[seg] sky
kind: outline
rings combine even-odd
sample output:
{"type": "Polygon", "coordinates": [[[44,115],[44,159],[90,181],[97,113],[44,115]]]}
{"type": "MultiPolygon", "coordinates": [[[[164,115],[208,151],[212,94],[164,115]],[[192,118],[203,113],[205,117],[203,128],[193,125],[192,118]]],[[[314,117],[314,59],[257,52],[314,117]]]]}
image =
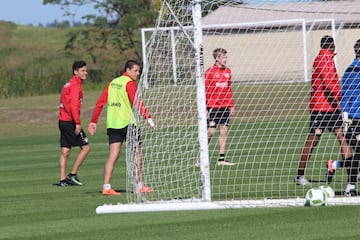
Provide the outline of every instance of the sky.
{"type": "Polygon", "coordinates": [[[66,21],[72,22],[73,20],[76,22],[81,21],[81,18],[83,15],[95,13],[95,10],[90,6],[83,6],[77,9],[73,9],[76,14],[75,18],[67,16],[63,16],[64,12],[59,5],[43,5],[43,0],[1,0],[0,11],[0,20],[5,21],[10,21],[15,23],[19,25],[27,25],[31,24],[36,26],[40,24],[45,25],[49,23],[53,23],[55,19],[59,22],[66,21]]]}
{"type": "MultiPolygon", "coordinates": [[[[0,0],[0,20],[10,21],[15,23],[19,25],[32,25],[36,26],[40,24],[45,25],[49,23],[53,23],[55,19],[59,22],[67,21],[72,22],[77,22],[82,21],[81,17],[87,14],[92,14],[97,12],[91,5],[86,5],[78,8],[74,8],[70,11],[76,13],[74,18],[67,16],[63,16],[64,12],[59,5],[43,5],[43,0],[0,0]]],[[[246,0],[246,2],[251,3],[262,3],[266,1],[262,0],[246,0]]],[[[279,0],[267,0],[267,2],[276,2],[281,1],[279,0]]],[[[283,1],[295,1],[293,0],[282,0],[283,1]]]]}

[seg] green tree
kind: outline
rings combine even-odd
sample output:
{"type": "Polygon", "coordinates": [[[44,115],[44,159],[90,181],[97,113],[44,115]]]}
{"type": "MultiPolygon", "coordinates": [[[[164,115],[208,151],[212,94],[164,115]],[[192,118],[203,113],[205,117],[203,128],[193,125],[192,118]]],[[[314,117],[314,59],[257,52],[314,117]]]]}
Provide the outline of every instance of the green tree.
{"type": "Polygon", "coordinates": [[[141,61],[141,28],[150,27],[154,27],[157,15],[157,11],[160,5],[158,0],[105,0],[101,1],[95,0],[43,0],[43,4],[52,4],[59,5],[64,12],[64,15],[70,16],[74,14],[73,9],[84,7],[87,4],[92,4],[97,14],[89,14],[81,17],[86,21],[86,27],[76,28],[69,34],[65,47],[69,54],[81,56],[87,54],[92,61],[94,74],[98,77],[102,75],[101,71],[111,71],[111,66],[115,67],[122,66],[125,61],[130,58],[141,61]]]}

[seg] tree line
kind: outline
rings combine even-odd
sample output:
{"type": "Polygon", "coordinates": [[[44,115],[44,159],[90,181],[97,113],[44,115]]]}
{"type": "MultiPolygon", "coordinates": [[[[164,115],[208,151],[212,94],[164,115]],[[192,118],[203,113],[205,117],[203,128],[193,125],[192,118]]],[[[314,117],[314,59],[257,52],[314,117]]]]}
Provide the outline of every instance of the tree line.
{"type": "MultiPolygon", "coordinates": [[[[141,39],[141,28],[154,27],[162,2],[162,0],[43,0],[44,5],[56,5],[64,12],[64,16],[71,16],[77,13],[72,12],[73,7],[80,8],[90,3],[96,12],[82,16],[83,23],[66,21],[49,23],[45,27],[54,27],[60,29],[67,29],[66,37],[64,41],[62,50],[53,51],[49,45],[38,50],[38,46],[29,47],[27,43],[20,43],[21,48],[17,49],[17,45],[11,43],[8,31],[14,31],[15,26],[10,26],[2,35],[0,26],[0,39],[3,43],[3,47],[0,46],[0,98],[46,94],[59,92],[64,82],[68,81],[70,66],[74,60],[83,59],[87,61],[90,69],[89,75],[90,88],[100,88],[115,76],[120,73],[124,64],[129,58],[142,62],[141,39]],[[40,55],[43,51],[47,51],[47,55],[40,55]],[[6,41],[10,42],[6,46],[6,41]]],[[[242,1],[234,0],[225,1],[221,2],[235,2],[242,5],[242,1]]],[[[211,4],[211,10],[215,10],[219,5],[211,4]]],[[[185,4],[191,5],[193,0],[185,0],[185,4]]],[[[56,40],[56,32],[49,42],[56,40]]],[[[35,43],[39,39],[30,39],[35,43]]],[[[167,0],[171,3],[177,0],[167,0]]],[[[51,34],[45,38],[51,38],[51,34]]]]}
{"type": "Polygon", "coordinates": [[[85,59],[89,67],[89,81],[86,87],[97,89],[101,88],[116,75],[120,73],[125,62],[129,59],[141,61],[141,28],[154,27],[161,0],[150,1],[146,0],[106,0],[102,1],[92,0],[43,0],[44,5],[50,4],[57,5],[64,11],[64,15],[71,16],[71,6],[81,7],[85,4],[92,4],[97,13],[82,16],[84,23],[59,22],[55,21],[44,26],[20,28],[15,23],[5,22],[0,22],[0,39],[2,43],[0,47],[0,98],[41,95],[60,92],[62,86],[71,76],[71,65],[74,60],[85,59]],[[60,50],[58,41],[63,41],[60,50]],[[58,47],[51,46],[53,41],[58,47]]]}

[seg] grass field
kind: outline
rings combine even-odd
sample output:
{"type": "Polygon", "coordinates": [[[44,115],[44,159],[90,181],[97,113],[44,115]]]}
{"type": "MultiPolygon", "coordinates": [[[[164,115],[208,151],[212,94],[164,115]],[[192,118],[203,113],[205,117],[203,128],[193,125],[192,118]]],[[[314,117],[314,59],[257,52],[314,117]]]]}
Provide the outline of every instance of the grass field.
{"type": "MultiPolygon", "coordinates": [[[[100,194],[103,172],[103,164],[107,156],[108,148],[104,130],[100,130],[98,134],[90,138],[92,151],[79,172],[79,178],[86,184],[81,187],[60,188],[54,185],[58,180],[58,161],[59,155],[57,121],[57,107],[58,95],[47,95],[49,96],[0,100],[0,174],[1,178],[0,185],[0,239],[151,239],[275,239],[359,239],[360,231],[358,227],[360,211],[359,206],[344,206],[312,208],[303,207],[285,208],[230,209],[222,210],[124,214],[97,215],[95,211],[96,207],[105,203],[126,203],[126,192],[118,197],[105,197],[100,194]]],[[[125,164],[123,151],[121,159],[118,163],[114,175],[113,186],[119,190],[125,192],[125,164]]],[[[84,104],[83,125],[87,126],[98,92],[87,92],[84,104]]],[[[73,157],[78,150],[74,149],[73,157]]]]}
{"type": "MultiPolygon", "coordinates": [[[[331,239],[358,239],[360,232],[358,227],[360,210],[358,206],[344,206],[313,208],[300,207],[294,208],[245,209],[149,213],[98,215],[95,212],[96,207],[105,203],[126,203],[126,192],[119,197],[105,197],[100,194],[104,161],[107,156],[107,146],[105,134],[100,133],[91,138],[92,151],[79,172],[80,179],[86,184],[82,187],[59,188],[53,185],[58,181],[58,159],[59,155],[57,121],[57,107],[58,95],[47,95],[49,96],[0,100],[0,116],[1,120],[0,131],[1,181],[0,204],[0,239],[168,239],[331,239]]],[[[115,170],[113,184],[121,191],[125,192],[125,166],[124,153],[115,170]]],[[[99,92],[87,92],[83,110],[83,125],[87,126],[92,107],[99,92]]]]}
{"type": "MultiPolygon", "coordinates": [[[[58,168],[57,164],[58,152],[56,136],[46,137],[29,137],[1,139],[0,143],[1,165],[1,183],[0,239],[218,239],[222,238],[229,239],[358,239],[360,232],[358,227],[360,210],[358,206],[347,206],[312,208],[300,207],[296,208],[248,209],[236,209],[204,211],[149,213],[102,215],[95,215],[95,208],[104,203],[110,203],[125,202],[125,192],[119,197],[103,197],[100,193],[103,162],[107,152],[107,146],[101,137],[93,141],[93,151],[83,166],[80,172],[81,179],[86,185],[82,187],[60,188],[52,185],[57,182],[58,168]]],[[[125,185],[123,181],[125,169],[124,161],[120,161],[115,173],[117,179],[113,184],[120,190],[124,190],[125,185]]]]}

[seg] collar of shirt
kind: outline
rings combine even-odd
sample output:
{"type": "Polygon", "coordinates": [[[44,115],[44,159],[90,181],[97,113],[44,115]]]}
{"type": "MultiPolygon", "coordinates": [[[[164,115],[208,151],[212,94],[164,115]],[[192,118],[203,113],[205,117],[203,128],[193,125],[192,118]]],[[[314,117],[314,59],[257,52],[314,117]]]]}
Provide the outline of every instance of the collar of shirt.
{"type": "Polygon", "coordinates": [[[334,51],[329,49],[321,49],[319,53],[319,55],[329,55],[333,58],[335,55],[334,51]]]}
{"type": "Polygon", "coordinates": [[[125,76],[126,76],[130,78],[134,81],[136,80],[134,79],[126,72],[122,75],[125,76]]]}

